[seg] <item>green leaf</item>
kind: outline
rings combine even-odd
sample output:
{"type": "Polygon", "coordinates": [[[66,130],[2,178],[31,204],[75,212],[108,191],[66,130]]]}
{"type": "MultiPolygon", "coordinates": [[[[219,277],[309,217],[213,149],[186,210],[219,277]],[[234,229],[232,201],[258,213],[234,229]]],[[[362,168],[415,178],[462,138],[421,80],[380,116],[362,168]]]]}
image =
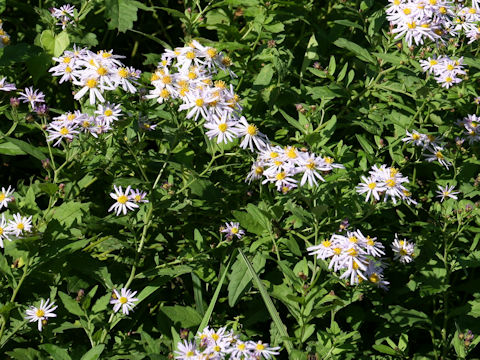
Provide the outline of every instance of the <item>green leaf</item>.
{"type": "Polygon", "coordinates": [[[70,360],[71,358],[68,354],[67,350],[59,347],[59,346],[52,344],[44,344],[39,346],[39,348],[45,351],[51,356],[53,360],[70,360]]]}
{"type": "Polygon", "coordinates": [[[208,324],[214,308],[219,296],[221,289],[222,286],[225,280],[227,274],[230,268],[234,253],[232,252],[226,266],[223,271],[223,272],[220,277],[219,282],[213,296],[207,309],[197,330],[197,332],[203,331],[203,330],[208,324]]]}
{"type": "Polygon", "coordinates": [[[253,279],[254,284],[259,291],[270,315],[278,331],[282,337],[286,349],[289,355],[293,348],[293,345],[289,339],[289,337],[286,326],[283,323],[267,291],[252,265],[240,248],[238,250],[250,273],[253,279]]]}
{"type": "Polygon", "coordinates": [[[374,349],[382,353],[390,355],[398,355],[398,353],[394,350],[386,345],[381,344],[377,344],[372,346],[374,349]]]}
{"type": "Polygon", "coordinates": [[[46,156],[37,148],[33,146],[22,140],[17,139],[9,137],[5,137],[6,140],[11,143],[15,145],[23,151],[28,154],[36,158],[41,161],[46,159],[46,156]]]}
{"type": "Polygon", "coordinates": [[[70,201],[63,204],[56,208],[54,213],[53,218],[59,221],[59,223],[68,227],[72,225],[76,220],[79,224],[83,216],[89,209],[89,205],[80,203],[81,202],[70,201]]]}
{"type": "Polygon", "coordinates": [[[370,144],[365,138],[363,135],[359,134],[355,134],[355,135],[361,146],[367,154],[373,155],[374,153],[373,147],[370,144]]]}
{"type": "Polygon", "coordinates": [[[70,43],[69,36],[67,32],[63,30],[59,35],[55,35],[53,31],[49,30],[44,30],[40,36],[40,43],[45,50],[50,54],[56,57],[60,56],[68,46],[70,43]]]}
{"type": "Polygon", "coordinates": [[[278,109],[288,123],[296,128],[305,134],[307,133],[306,129],[296,120],[289,115],[284,111],[282,109],[278,109]]]}
{"type": "Polygon", "coordinates": [[[106,310],[108,306],[111,299],[111,294],[106,294],[98,299],[93,306],[91,310],[95,313],[106,310]]]}
{"type": "Polygon", "coordinates": [[[341,48],[347,49],[355,54],[357,58],[366,62],[370,62],[371,63],[376,64],[376,60],[371,56],[369,51],[355,43],[350,41],[343,38],[337,39],[333,44],[341,48]]]}
{"type": "Polygon", "coordinates": [[[105,347],[105,345],[103,344],[92,347],[87,353],[86,353],[82,356],[80,360],[95,360],[99,359],[105,347]]]}
{"type": "Polygon", "coordinates": [[[21,148],[14,144],[10,142],[6,142],[1,144],[0,145],[0,154],[9,155],[14,155],[12,156],[19,155],[26,155],[26,151],[25,153],[21,148]]]}
{"type": "Polygon", "coordinates": [[[180,326],[176,328],[190,328],[199,325],[202,321],[202,317],[193,307],[176,305],[174,306],[163,306],[161,310],[170,320],[175,324],[180,326]]]}
{"type": "Polygon", "coordinates": [[[143,8],[145,6],[143,4],[137,1],[131,0],[105,0],[106,10],[106,15],[110,20],[108,24],[108,29],[118,29],[119,32],[125,32],[133,28],[133,24],[137,19],[137,13],[139,7],[143,8]]]}
{"type": "MultiPolygon", "coordinates": [[[[228,286],[228,302],[231,307],[235,306],[238,300],[244,293],[248,286],[251,284],[252,278],[251,274],[247,270],[247,266],[239,254],[237,259],[233,265],[228,286]]],[[[253,266],[257,274],[264,268],[266,261],[265,257],[260,253],[257,252],[252,260],[253,266]]]]}
{"type": "Polygon", "coordinates": [[[3,49],[3,53],[0,59],[0,66],[7,66],[26,61],[42,52],[42,49],[36,46],[30,44],[22,43],[10,45],[3,49]]]}
{"type": "Polygon", "coordinates": [[[85,314],[78,303],[71,297],[67,294],[60,291],[58,294],[66,310],[75,315],[80,316],[84,316],[85,314]]]}
{"type": "Polygon", "coordinates": [[[274,71],[273,69],[273,65],[271,64],[266,64],[261,70],[255,79],[253,83],[254,86],[261,87],[269,85],[273,76],[274,71]]]}

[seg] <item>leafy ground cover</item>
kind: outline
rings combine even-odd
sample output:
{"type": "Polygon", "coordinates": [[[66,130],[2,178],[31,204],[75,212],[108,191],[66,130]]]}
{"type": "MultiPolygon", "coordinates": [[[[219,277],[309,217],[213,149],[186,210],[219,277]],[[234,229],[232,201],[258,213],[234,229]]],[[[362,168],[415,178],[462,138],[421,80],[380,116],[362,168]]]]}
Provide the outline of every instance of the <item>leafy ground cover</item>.
{"type": "Polygon", "coordinates": [[[402,358],[427,359],[474,358],[480,330],[479,239],[480,134],[478,78],[479,70],[480,7],[478,2],[428,1],[265,1],[261,0],[189,1],[80,0],[69,2],[0,0],[0,154],[2,162],[0,177],[0,289],[0,351],[6,359],[246,359],[267,358],[316,359],[402,358]]]}

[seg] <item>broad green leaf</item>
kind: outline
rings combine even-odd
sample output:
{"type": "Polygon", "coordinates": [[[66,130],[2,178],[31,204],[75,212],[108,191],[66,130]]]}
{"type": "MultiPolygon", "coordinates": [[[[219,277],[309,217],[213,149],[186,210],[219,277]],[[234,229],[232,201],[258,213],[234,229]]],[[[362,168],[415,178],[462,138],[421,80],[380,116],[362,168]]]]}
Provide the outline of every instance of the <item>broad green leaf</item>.
{"type": "Polygon", "coordinates": [[[299,130],[303,133],[307,133],[306,129],[296,120],[281,109],[278,109],[288,123],[293,126],[299,130]]]}
{"type": "Polygon", "coordinates": [[[95,313],[106,310],[110,302],[111,298],[111,294],[106,294],[98,299],[93,306],[91,310],[95,313]]]}
{"type": "Polygon", "coordinates": [[[144,6],[143,4],[137,1],[133,0],[105,0],[106,10],[106,17],[110,20],[108,24],[109,29],[118,29],[119,32],[125,32],[133,28],[133,24],[137,19],[137,13],[139,8],[144,6]]]}
{"type": "Polygon", "coordinates": [[[13,143],[11,142],[6,142],[1,144],[0,145],[0,154],[9,155],[25,155],[26,153],[19,147],[13,143]]]}
{"type": "MultiPolygon", "coordinates": [[[[237,302],[251,283],[252,278],[251,274],[247,270],[247,266],[239,254],[237,259],[233,265],[228,286],[228,302],[231,307],[235,306],[237,302]]],[[[252,260],[252,264],[257,274],[264,268],[266,260],[264,256],[261,253],[257,252],[252,260]]]]}
{"type": "Polygon", "coordinates": [[[176,306],[164,306],[159,310],[164,313],[174,324],[179,325],[177,328],[189,328],[197,326],[201,323],[202,319],[201,315],[192,307],[186,306],[174,305],[176,306]]]}
{"type": "Polygon", "coordinates": [[[68,46],[70,43],[69,37],[67,31],[62,31],[59,35],[55,35],[53,31],[49,30],[44,30],[40,36],[40,43],[45,50],[47,52],[52,55],[56,57],[60,56],[68,46]]]}
{"type": "Polygon", "coordinates": [[[51,356],[53,360],[70,360],[71,358],[69,355],[67,350],[53,344],[46,344],[38,346],[45,351],[51,356]]]}
{"type": "Polygon", "coordinates": [[[75,315],[80,316],[84,316],[85,314],[78,303],[71,297],[67,294],[63,292],[59,291],[58,294],[66,310],[75,315]]]}
{"type": "Polygon", "coordinates": [[[36,158],[41,161],[46,159],[46,157],[38,148],[33,146],[22,140],[16,139],[17,138],[6,137],[5,139],[19,148],[26,153],[36,158]]]}
{"type": "Polygon", "coordinates": [[[340,38],[333,42],[333,44],[341,48],[347,49],[355,54],[357,58],[366,62],[370,62],[371,63],[376,64],[376,60],[373,58],[368,50],[355,43],[343,38],[340,38]]]}
{"type": "Polygon", "coordinates": [[[272,64],[266,64],[260,71],[253,83],[254,86],[259,86],[261,87],[269,85],[273,76],[274,72],[272,64]]]}
{"type": "Polygon", "coordinates": [[[71,201],[63,204],[56,208],[53,216],[53,219],[59,220],[60,224],[67,226],[71,226],[76,220],[79,223],[81,223],[83,215],[88,211],[90,205],[81,203],[79,202],[71,201]]]}
{"type": "Polygon", "coordinates": [[[382,353],[390,355],[398,355],[398,353],[387,345],[379,344],[377,344],[372,346],[374,349],[382,353]]]}
{"type": "Polygon", "coordinates": [[[87,353],[86,353],[82,356],[80,360],[95,360],[99,359],[105,347],[105,345],[103,344],[92,347],[87,353]]]}

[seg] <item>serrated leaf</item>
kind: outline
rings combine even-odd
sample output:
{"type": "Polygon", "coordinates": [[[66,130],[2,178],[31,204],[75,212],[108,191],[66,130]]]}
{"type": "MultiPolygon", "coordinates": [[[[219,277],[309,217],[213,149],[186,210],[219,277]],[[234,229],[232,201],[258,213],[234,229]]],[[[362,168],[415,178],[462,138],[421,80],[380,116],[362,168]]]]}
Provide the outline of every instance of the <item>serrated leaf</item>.
{"type": "Polygon", "coordinates": [[[118,29],[119,32],[125,32],[128,30],[133,28],[133,24],[137,19],[137,14],[139,7],[143,7],[143,5],[137,1],[131,0],[107,0],[105,1],[107,12],[106,10],[106,15],[109,19],[108,28],[111,29],[118,29]]]}
{"type": "Polygon", "coordinates": [[[58,294],[66,310],[75,315],[79,316],[83,316],[85,315],[79,304],[71,297],[67,294],[60,291],[58,294]]]}
{"type": "Polygon", "coordinates": [[[53,218],[59,221],[59,223],[66,226],[71,226],[76,220],[79,224],[84,214],[88,211],[89,205],[78,202],[71,201],[71,202],[64,203],[57,208],[56,208],[54,213],[53,218]]]}

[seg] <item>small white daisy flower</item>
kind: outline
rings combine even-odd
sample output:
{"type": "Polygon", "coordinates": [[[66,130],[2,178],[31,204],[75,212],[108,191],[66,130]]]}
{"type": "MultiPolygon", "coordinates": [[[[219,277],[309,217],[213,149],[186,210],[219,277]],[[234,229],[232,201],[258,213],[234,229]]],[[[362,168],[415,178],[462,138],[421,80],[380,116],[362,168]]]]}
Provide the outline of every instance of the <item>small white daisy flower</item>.
{"type": "Polygon", "coordinates": [[[125,216],[128,210],[132,210],[139,207],[135,202],[132,202],[130,196],[131,188],[129,185],[124,192],[121,186],[117,187],[115,184],[114,187],[115,193],[110,193],[110,196],[116,201],[108,210],[108,212],[115,211],[117,216],[122,212],[125,216]]]}
{"type": "Polygon", "coordinates": [[[48,298],[46,302],[42,299],[39,307],[30,306],[30,309],[26,310],[26,315],[25,319],[29,320],[29,322],[33,322],[38,321],[38,330],[42,332],[42,326],[46,324],[48,318],[58,316],[53,311],[58,307],[54,305],[54,301],[49,304],[50,300],[48,298]]]}
{"type": "Polygon", "coordinates": [[[440,190],[435,192],[439,195],[435,196],[441,198],[440,202],[441,201],[442,202],[447,198],[451,198],[456,200],[459,198],[458,197],[454,195],[461,193],[458,191],[452,191],[454,190],[454,186],[449,186],[447,185],[443,187],[440,185],[438,185],[438,189],[440,190]]]}
{"type": "Polygon", "coordinates": [[[113,298],[110,302],[110,304],[114,304],[113,308],[114,312],[118,312],[122,307],[122,313],[128,316],[130,309],[131,311],[134,305],[134,302],[138,301],[138,299],[133,297],[136,295],[137,291],[131,291],[130,289],[122,288],[120,293],[114,288],[114,294],[113,298]]]}
{"type": "Polygon", "coordinates": [[[2,209],[4,207],[8,207],[8,203],[12,201],[11,195],[12,195],[15,190],[16,189],[12,189],[10,185],[7,189],[6,191],[4,187],[2,187],[2,189],[0,192],[0,209],[2,209]]]}
{"type": "Polygon", "coordinates": [[[8,225],[7,227],[8,231],[15,235],[17,238],[25,233],[31,232],[32,226],[31,224],[32,216],[28,217],[23,217],[18,213],[13,215],[14,220],[10,220],[8,225]]]}
{"type": "Polygon", "coordinates": [[[231,222],[229,223],[225,223],[225,228],[220,232],[226,233],[228,238],[229,236],[231,239],[234,235],[235,236],[240,239],[242,238],[245,233],[245,231],[241,229],[240,230],[239,223],[237,222],[231,222]]]}

